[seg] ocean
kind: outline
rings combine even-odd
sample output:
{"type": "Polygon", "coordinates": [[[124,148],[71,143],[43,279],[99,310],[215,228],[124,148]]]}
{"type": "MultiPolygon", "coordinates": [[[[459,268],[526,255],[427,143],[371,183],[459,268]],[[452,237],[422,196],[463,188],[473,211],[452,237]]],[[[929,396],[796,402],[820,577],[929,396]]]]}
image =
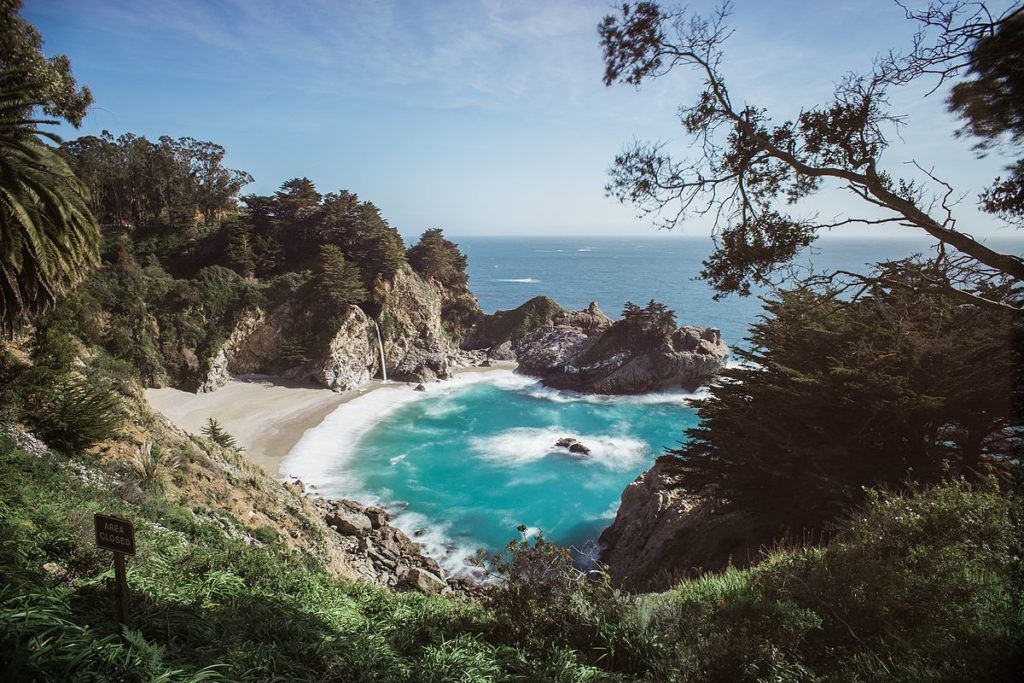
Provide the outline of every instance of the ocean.
{"type": "MultiPolygon", "coordinates": [[[[282,470],[315,485],[320,494],[382,504],[391,511],[396,525],[418,541],[453,574],[470,574],[476,571],[468,560],[480,549],[496,553],[511,539],[539,535],[586,552],[614,517],[622,489],[668,448],[685,439],[685,430],[699,422],[688,395],[681,392],[630,397],[587,396],[544,388],[535,380],[505,371],[461,375],[452,381],[432,384],[425,393],[397,383],[343,404],[319,426],[308,431],[284,461],[282,470]],[[577,438],[591,449],[590,456],[574,456],[554,444],[562,437],[577,438]]],[[[708,286],[695,278],[710,247],[707,239],[674,236],[643,239],[596,238],[463,238],[457,241],[469,258],[470,285],[486,312],[516,307],[530,297],[546,294],[568,308],[579,309],[596,300],[609,315],[617,315],[626,301],[641,303],[653,298],[675,309],[680,323],[719,327],[729,345],[740,345],[762,308],[756,296],[715,301],[708,286]]],[[[911,240],[831,240],[799,260],[802,267],[864,269],[864,264],[923,251],[928,244],[911,240]]]]}
{"type": "MultiPolygon", "coordinates": [[[[470,286],[486,313],[515,307],[532,297],[546,294],[568,309],[579,310],[595,300],[608,315],[617,318],[627,300],[641,305],[654,298],[676,311],[678,323],[718,327],[729,345],[741,344],[762,306],[756,295],[769,295],[768,291],[758,290],[750,297],[731,295],[716,302],[709,284],[696,278],[713,246],[709,237],[661,233],[633,238],[551,237],[471,237],[453,238],[468,257],[470,286]]],[[[801,274],[842,269],[866,273],[865,264],[904,257],[919,253],[930,253],[927,239],[903,238],[872,239],[825,236],[794,261],[801,274]]],[[[1024,253],[1024,236],[1010,236],[989,240],[990,246],[1013,253],[1024,253]]]]}

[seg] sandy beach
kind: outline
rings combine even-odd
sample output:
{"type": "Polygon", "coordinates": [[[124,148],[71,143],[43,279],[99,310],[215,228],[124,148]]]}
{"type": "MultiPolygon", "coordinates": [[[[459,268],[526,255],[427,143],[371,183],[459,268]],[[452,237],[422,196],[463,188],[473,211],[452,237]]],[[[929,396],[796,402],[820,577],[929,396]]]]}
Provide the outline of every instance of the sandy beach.
{"type": "MultiPolygon", "coordinates": [[[[307,430],[318,425],[339,405],[374,390],[403,387],[407,383],[372,381],[360,390],[338,393],[322,388],[267,376],[236,377],[215,392],[195,394],[171,388],[147,389],[146,397],[152,407],[181,429],[198,434],[209,418],[214,418],[244,447],[246,456],[272,473],[278,473],[283,459],[307,430]]],[[[516,364],[511,362],[496,362],[493,367],[471,367],[458,370],[457,374],[515,369],[516,364]]]]}

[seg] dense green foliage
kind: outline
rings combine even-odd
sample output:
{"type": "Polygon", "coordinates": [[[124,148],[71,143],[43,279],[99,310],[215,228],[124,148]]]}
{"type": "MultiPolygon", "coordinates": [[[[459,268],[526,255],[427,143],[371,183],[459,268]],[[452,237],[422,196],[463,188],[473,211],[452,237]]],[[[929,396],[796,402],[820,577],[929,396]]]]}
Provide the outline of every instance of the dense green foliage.
{"type": "Polygon", "coordinates": [[[407,256],[409,263],[421,276],[432,279],[451,289],[461,289],[467,287],[468,279],[465,272],[469,259],[459,250],[458,245],[444,238],[442,230],[436,228],[425,231],[417,244],[408,249],[407,256]]]}
{"type": "Polygon", "coordinates": [[[751,571],[730,570],[687,582],[649,601],[649,627],[665,634],[668,657],[693,677],[707,680],[892,681],[1012,680],[1024,654],[1020,588],[1014,584],[1014,542],[1008,519],[1010,502],[993,490],[981,491],[961,482],[906,496],[871,494],[866,511],[848,521],[828,548],[776,553],[751,571]]]}
{"type": "Polygon", "coordinates": [[[70,60],[65,55],[46,56],[42,50],[43,42],[42,36],[36,28],[20,16],[23,0],[0,0],[0,71],[7,72],[16,71],[14,86],[26,86],[30,89],[29,99],[40,104],[46,115],[61,118],[78,127],[94,99],[88,87],[79,87],[72,72],[70,60]]]}
{"type": "Polygon", "coordinates": [[[235,209],[237,194],[253,179],[247,173],[225,168],[222,164],[226,151],[220,145],[190,138],[173,139],[164,135],[156,143],[129,133],[115,139],[108,131],[98,136],[86,136],[62,144],[61,150],[91,194],[90,207],[102,226],[162,228],[189,243],[197,238],[200,218],[206,221],[235,209]]]}
{"type": "Polygon", "coordinates": [[[362,283],[358,266],[346,261],[340,249],[331,243],[322,247],[316,264],[315,281],[316,292],[326,306],[336,308],[366,300],[367,292],[362,283]]]}
{"type": "Polygon", "coordinates": [[[955,483],[906,497],[876,496],[827,549],[777,553],[759,567],[686,581],[668,593],[641,598],[618,594],[603,581],[585,581],[561,550],[540,541],[516,543],[500,562],[506,579],[483,607],[448,598],[395,593],[331,577],[312,559],[286,551],[268,536],[266,547],[245,545],[186,508],[166,502],[155,488],[140,497],[124,495],[103,470],[50,453],[31,454],[0,435],[0,673],[6,680],[199,680],[205,677],[235,680],[544,681],[647,680],[949,680],[959,678],[1010,680],[1021,653],[1020,624],[1010,584],[1008,500],[994,493],[955,483]],[[91,515],[98,510],[134,519],[140,552],[129,564],[131,629],[121,641],[112,620],[110,557],[93,546],[91,515]]]}
{"type": "Polygon", "coordinates": [[[9,336],[32,315],[49,308],[96,264],[100,239],[97,225],[86,205],[87,191],[62,158],[39,138],[59,139],[37,127],[42,123],[31,118],[31,109],[45,103],[36,98],[43,86],[34,81],[25,81],[18,72],[4,71],[0,75],[0,336],[9,336]]]}
{"type": "MultiPolygon", "coordinates": [[[[963,130],[981,139],[979,147],[985,150],[995,147],[1002,138],[1009,138],[1009,144],[1019,150],[1024,144],[1024,37],[1024,13],[1019,9],[992,32],[980,38],[972,48],[968,78],[952,88],[948,100],[949,109],[959,114],[966,121],[963,130]]],[[[984,209],[1019,225],[1024,224],[1024,157],[1007,169],[1008,177],[998,179],[981,197],[984,209]]]]}
{"type": "Polygon", "coordinates": [[[875,288],[853,302],[811,289],[795,289],[766,304],[768,315],[752,327],[751,348],[734,350],[747,365],[724,371],[726,380],[710,388],[710,397],[700,403],[701,425],[689,431],[690,442],[672,452],[684,487],[694,495],[709,497],[778,521],[781,532],[817,527],[862,501],[864,487],[898,487],[908,481],[933,482],[949,476],[978,477],[991,470],[1005,469],[1019,441],[1020,415],[1014,413],[1015,375],[1022,360],[1013,340],[1018,322],[1014,314],[955,303],[941,296],[923,295],[907,287],[875,288]]]}
{"type": "Polygon", "coordinates": [[[129,366],[145,384],[160,385],[171,382],[184,387],[197,388],[206,372],[205,361],[227,337],[240,311],[264,301],[264,289],[222,266],[214,265],[203,268],[190,277],[174,277],[151,250],[157,247],[144,231],[141,235],[110,232],[107,236],[102,266],[90,277],[52,314],[36,323],[43,329],[51,327],[71,333],[91,347],[97,347],[129,366]]]}
{"type": "Polygon", "coordinates": [[[105,369],[98,363],[81,363],[78,358],[83,355],[79,342],[59,330],[48,330],[40,334],[30,358],[25,363],[7,352],[0,360],[0,410],[30,426],[34,433],[54,447],[73,453],[83,451],[111,437],[123,426],[124,418],[117,388],[105,369]]]}
{"type": "Polygon", "coordinates": [[[641,307],[631,302],[626,303],[622,312],[621,320],[624,326],[639,332],[649,332],[662,335],[674,331],[677,326],[675,313],[665,305],[652,299],[646,306],[641,307]]]}

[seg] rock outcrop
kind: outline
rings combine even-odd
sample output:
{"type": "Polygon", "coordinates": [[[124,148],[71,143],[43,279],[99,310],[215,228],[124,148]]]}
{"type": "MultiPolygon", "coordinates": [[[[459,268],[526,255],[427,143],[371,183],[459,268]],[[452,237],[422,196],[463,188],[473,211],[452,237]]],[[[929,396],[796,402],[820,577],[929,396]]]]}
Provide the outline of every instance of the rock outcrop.
{"type": "Polygon", "coordinates": [[[362,308],[350,304],[328,319],[308,320],[308,311],[298,302],[284,301],[268,312],[257,307],[240,313],[229,338],[207,359],[205,377],[197,389],[212,392],[235,374],[269,374],[317,384],[339,391],[357,389],[373,378],[383,376],[375,322],[379,324],[389,379],[423,382],[449,377],[456,368],[477,364],[485,354],[460,349],[456,343],[466,321],[474,318],[475,301],[468,292],[450,292],[438,283],[424,280],[408,267],[403,267],[394,277],[379,282],[371,296],[379,312],[376,321],[362,308]],[[446,306],[458,306],[454,313],[446,306]]]}
{"type": "Polygon", "coordinates": [[[614,583],[629,590],[665,590],[682,578],[706,571],[720,570],[730,565],[746,566],[760,557],[760,546],[773,535],[757,521],[739,513],[718,511],[710,502],[690,499],[680,487],[669,458],[662,458],[624,489],[614,523],[601,534],[599,542],[602,548],[600,559],[606,565],[614,583]]]}
{"type": "Polygon", "coordinates": [[[569,313],[552,299],[545,296],[539,296],[531,299],[514,309],[497,311],[493,314],[481,317],[474,328],[462,343],[462,348],[468,350],[489,350],[492,358],[498,360],[513,360],[511,350],[521,340],[541,328],[552,324],[556,318],[569,313]]]}
{"type": "Polygon", "coordinates": [[[368,506],[349,500],[314,499],[314,504],[328,527],[337,534],[336,543],[345,551],[348,564],[360,577],[377,584],[393,588],[417,590],[430,595],[450,591],[443,571],[435,560],[423,553],[420,546],[399,529],[390,525],[390,515],[380,507],[368,506]]]}
{"type": "Polygon", "coordinates": [[[550,324],[543,325],[516,343],[515,350],[520,372],[540,377],[545,385],[556,388],[603,394],[632,394],[680,388],[692,391],[713,379],[724,364],[729,352],[717,329],[687,326],[668,330],[637,326],[621,320],[613,323],[593,302],[586,311],[567,312],[554,316],[550,324]]]}
{"type": "Polygon", "coordinates": [[[199,389],[200,392],[211,392],[224,385],[232,375],[232,363],[237,363],[238,358],[248,346],[251,339],[256,331],[264,327],[266,323],[266,315],[262,309],[247,309],[241,314],[228,338],[209,360],[206,376],[199,389]]]}

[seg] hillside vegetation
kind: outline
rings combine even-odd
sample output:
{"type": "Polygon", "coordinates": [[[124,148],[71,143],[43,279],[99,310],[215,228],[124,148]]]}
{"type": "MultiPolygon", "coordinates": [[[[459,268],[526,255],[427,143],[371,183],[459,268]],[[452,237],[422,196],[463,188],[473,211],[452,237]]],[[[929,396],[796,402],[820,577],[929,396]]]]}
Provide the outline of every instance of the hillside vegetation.
{"type": "Polygon", "coordinates": [[[617,593],[602,581],[583,581],[563,554],[543,541],[515,546],[502,565],[508,582],[481,606],[450,598],[397,593],[332,575],[321,560],[269,538],[253,543],[231,532],[235,525],[174,501],[91,459],[68,459],[8,427],[0,441],[0,580],[0,668],[6,680],[381,680],[392,681],[509,680],[885,680],[1010,680],[1021,650],[1019,599],[1009,558],[1012,540],[1007,499],[954,482],[905,497],[876,494],[828,548],[776,552],[754,570],[733,570],[683,582],[666,593],[637,597],[617,593]],[[123,641],[113,622],[110,557],[93,546],[91,513],[116,513],[135,520],[141,552],[129,564],[132,624],[123,641]]]}

